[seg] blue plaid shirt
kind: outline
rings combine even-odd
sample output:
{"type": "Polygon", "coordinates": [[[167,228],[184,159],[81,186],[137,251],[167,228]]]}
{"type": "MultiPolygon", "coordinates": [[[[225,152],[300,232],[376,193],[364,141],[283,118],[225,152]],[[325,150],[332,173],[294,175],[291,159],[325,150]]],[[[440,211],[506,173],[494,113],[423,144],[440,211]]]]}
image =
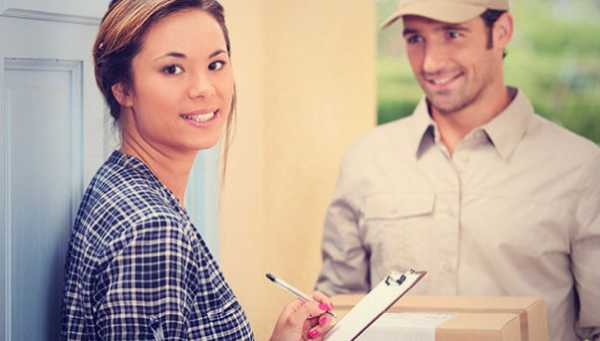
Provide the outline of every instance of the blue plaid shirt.
{"type": "Polygon", "coordinates": [[[254,340],[247,318],[205,244],[176,198],[155,176],[145,164],[133,157],[115,151],[99,170],[86,191],[73,227],[67,258],[62,334],[69,340],[254,340]]]}

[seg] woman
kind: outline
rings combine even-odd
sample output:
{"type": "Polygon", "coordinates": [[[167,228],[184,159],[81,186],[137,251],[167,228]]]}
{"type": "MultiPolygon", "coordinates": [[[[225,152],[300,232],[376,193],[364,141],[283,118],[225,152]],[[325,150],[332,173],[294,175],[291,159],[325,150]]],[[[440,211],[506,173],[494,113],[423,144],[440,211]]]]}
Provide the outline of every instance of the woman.
{"type": "MultiPolygon", "coordinates": [[[[113,0],[102,22],[94,48],[95,72],[98,85],[121,132],[121,147],[111,155],[94,177],[84,196],[74,225],[68,254],[64,307],[63,335],[70,340],[252,340],[253,336],[245,315],[202,239],[193,226],[183,206],[185,190],[192,163],[198,151],[216,145],[225,125],[228,129],[235,106],[235,88],[230,59],[230,43],[221,5],[214,0],[113,0]]],[[[327,298],[317,293],[314,298],[319,302],[292,302],[283,311],[273,331],[272,340],[319,339],[332,322],[324,313],[332,308],[327,298]]]]}

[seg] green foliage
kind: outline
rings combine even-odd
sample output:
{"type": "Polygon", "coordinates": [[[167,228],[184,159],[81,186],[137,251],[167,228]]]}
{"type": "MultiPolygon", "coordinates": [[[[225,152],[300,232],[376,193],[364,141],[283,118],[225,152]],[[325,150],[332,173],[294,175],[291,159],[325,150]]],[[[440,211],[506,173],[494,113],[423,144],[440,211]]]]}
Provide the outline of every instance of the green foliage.
{"type": "Polygon", "coordinates": [[[403,61],[396,59],[383,57],[378,59],[377,68],[378,92],[378,123],[382,124],[411,114],[421,96],[422,92],[417,84],[409,67],[403,61]]]}
{"type": "MultiPolygon", "coordinates": [[[[596,23],[600,10],[598,3],[591,0],[579,0],[576,7],[571,1],[565,6],[562,1],[536,0],[512,1],[515,18],[516,32],[505,62],[506,82],[524,91],[532,101],[537,112],[571,130],[600,144],[600,37],[600,23],[596,23]]],[[[389,31],[381,33],[378,63],[378,122],[383,123],[411,114],[422,94],[401,49],[402,40],[398,32],[389,31]]],[[[389,11],[391,0],[378,0],[378,7],[389,11]]],[[[384,18],[388,15],[379,10],[379,17],[384,18]]]]}

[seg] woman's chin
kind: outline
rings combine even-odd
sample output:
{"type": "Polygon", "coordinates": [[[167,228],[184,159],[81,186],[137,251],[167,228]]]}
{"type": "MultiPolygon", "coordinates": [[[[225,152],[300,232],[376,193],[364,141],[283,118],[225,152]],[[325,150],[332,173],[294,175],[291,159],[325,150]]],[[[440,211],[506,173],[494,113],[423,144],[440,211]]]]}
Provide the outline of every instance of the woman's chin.
{"type": "Polygon", "coordinates": [[[214,139],[199,141],[190,144],[191,149],[198,151],[200,151],[210,149],[217,145],[219,141],[219,138],[215,139],[214,139]]]}

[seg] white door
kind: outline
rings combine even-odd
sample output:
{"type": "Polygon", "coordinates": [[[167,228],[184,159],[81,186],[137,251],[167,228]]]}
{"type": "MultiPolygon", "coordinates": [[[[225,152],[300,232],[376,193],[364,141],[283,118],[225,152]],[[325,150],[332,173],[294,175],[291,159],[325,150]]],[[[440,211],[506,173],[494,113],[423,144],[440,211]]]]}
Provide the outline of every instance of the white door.
{"type": "Polygon", "coordinates": [[[101,16],[107,7],[109,0],[0,0],[0,277],[0,340],[57,340],[59,335],[64,271],[64,259],[70,230],[84,187],[104,159],[109,148],[107,135],[111,123],[105,119],[105,109],[94,82],[91,49],[101,16]]]}

